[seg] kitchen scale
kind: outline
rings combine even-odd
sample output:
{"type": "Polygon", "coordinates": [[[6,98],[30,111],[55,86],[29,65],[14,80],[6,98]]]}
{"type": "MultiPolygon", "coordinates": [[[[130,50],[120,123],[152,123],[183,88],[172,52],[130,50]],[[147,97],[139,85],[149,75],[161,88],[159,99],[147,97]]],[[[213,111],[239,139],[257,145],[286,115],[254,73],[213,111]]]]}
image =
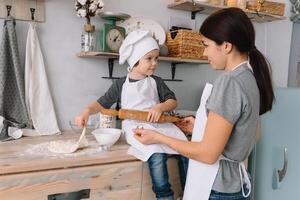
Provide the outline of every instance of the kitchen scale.
{"type": "Polygon", "coordinates": [[[107,20],[103,27],[100,31],[100,45],[101,51],[105,52],[118,53],[121,45],[124,40],[126,35],[126,31],[125,28],[116,25],[116,21],[125,20],[131,17],[130,16],[130,15],[123,13],[105,12],[101,12],[99,15],[101,18],[107,20]]]}

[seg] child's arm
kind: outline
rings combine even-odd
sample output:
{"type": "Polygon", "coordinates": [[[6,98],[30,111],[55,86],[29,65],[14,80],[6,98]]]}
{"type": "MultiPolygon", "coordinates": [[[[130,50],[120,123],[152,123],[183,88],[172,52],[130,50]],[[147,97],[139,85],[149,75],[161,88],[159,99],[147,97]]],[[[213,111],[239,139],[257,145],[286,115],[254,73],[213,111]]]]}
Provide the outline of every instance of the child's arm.
{"type": "Polygon", "coordinates": [[[177,101],[173,99],[169,99],[164,102],[156,104],[156,105],[149,110],[149,113],[147,119],[148,121],[153,123],[158,121],[163,112],[167,112],[175,109],[177,105],[177,101]]]}
{"type": "Polygon", "coordinates": [[[109,108],[115,103],[119,100],[118,99],[120,92],[121,87],[125,79],[126,78],[122,78],[113,83],[107,92],[101,97],[96,101],[92,102],[88,107],[83,110],[79,115],[75,117],[75,122],[78,126],[82,128],[87,122],[89,118],[89,116],[95,114],[99,112],[101,112],[101,110],[105,108],[109,108]]]}
{"type": "Polygon", "coordinates": [[[100,105],[97,101],[95,101],[93,102],[78,115],[75,118],[75,122],[79,127],[83,128],[86,124],[89,118],[89,116],[95,114],[99,112],[103,109],[104,109],[104,107],[100,105]]]}

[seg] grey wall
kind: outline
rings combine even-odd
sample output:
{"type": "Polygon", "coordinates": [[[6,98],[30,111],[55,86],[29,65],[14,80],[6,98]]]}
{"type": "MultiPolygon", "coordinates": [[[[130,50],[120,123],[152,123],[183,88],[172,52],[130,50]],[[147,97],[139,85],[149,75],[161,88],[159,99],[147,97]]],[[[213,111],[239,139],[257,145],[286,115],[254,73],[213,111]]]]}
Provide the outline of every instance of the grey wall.
{"type": "MultiPolygon", "coordinates": [[[[85,20],[77,17],[73,7],[74,0],[64,0],[60,1],[50,0],[45,0],[45,6],[46,22],[38,24],[38,32],[44,56],[48,78],[60,127],[64,130],[69,129],[68,122],[71,119],[92,101],[104,94],[111,84],[110,80],[102,79],[101,76],[108,76],[107,60],[95,59],[79,58],[75,55],[80,51],[80,37],[85,20]]],[[[255,24],[257,39],[256,43],[258,48],[266,55],[272,64],[274,81],[276,86],[286,86],[287,82],[288,66],[292,24],[287,20],[282,21],[262,24],[255,24]]],[[[175,92],[179,103],[178,109],[183,109],[196,110],[198,106],[202,90],[204,86],[205,82],[214,80],[218,73],[211,70],[209,65],[182,64],[177,66],[176,78],[183,79],[183,82],[167,82],[168,86],[175,92]]],[[[131,0],[104,0],[105,4],[105,11],[112,11],[128,13],[132,16],[150,18],[158,21],[167,31],[169,16],[190,17],[190,12],[167,9],[167,4],[174,0],[155,0],[151,1],[131,0]]],[[[28,26],[27,22],[23,22],[17,21],[17,31],[21,55],[21,60],[24,64],[25,45],[28,26]]],[[[169,79],[171,75],[170,64],[165,62],[161,62],[156,72],[157,75],[169,79]]],[[[121,67],[116,64],[114,72],[115,76],[126,75],[125,66],[121,67]]],[[[196,18],[196,29],[198,30],[202,21],[207,16],[198,14],[196,18]]],[[[95,16],[92,21],[98,30],[104,21],[95,16]]]]}

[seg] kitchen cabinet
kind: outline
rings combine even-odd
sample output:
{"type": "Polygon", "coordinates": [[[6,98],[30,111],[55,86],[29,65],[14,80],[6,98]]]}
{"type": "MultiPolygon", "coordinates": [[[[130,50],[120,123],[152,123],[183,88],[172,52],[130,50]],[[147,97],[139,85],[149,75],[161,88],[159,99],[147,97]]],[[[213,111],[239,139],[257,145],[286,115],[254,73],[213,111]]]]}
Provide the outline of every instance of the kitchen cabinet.
{"type": "Polygon", "coordinates": [[[299,199],[300,193],[299,186],[300,174],[299,165],[300,167],[299,146],[300,136],[299,132],[300,128],[300,119],[299,115],[300,111],[300,89],[296,88],[287,88],[283,89],[277,89],[275,94],[276,100],[272,110],[262,116],[261,127],[261,138],[257,145],[255,153],[255,158],[254,179],[254,200],[270,200],[299,199]]]}
{"type": "MultiPolygon", "coordinates": [[[[134,157],[127,154],[128,145],[122,140],[112,147],[110,151],[100,151],[95,140],[91,134],[87,134],[87,138],[91,145],[88,149],[84,149],[73,154],[68,155],[47,153],[42,147],[54,140],[63,140],[78,139],[79,135],[71,133],[63,133],[62,135],[33,137],[25,137],[19,140],[0,143],[0,192],[1,200],[14,200],[18,199],[27,200],[54,200],[71,199],[112,200],[126,199],[135,200],[150,200],[155,198],[151,188],[152,186],[147,164],[138,160],[134,157]]],[[[181,193],[177,164],[175,159],[169,159],[168,164],[171,183],[176,197],[181,193]]]]}

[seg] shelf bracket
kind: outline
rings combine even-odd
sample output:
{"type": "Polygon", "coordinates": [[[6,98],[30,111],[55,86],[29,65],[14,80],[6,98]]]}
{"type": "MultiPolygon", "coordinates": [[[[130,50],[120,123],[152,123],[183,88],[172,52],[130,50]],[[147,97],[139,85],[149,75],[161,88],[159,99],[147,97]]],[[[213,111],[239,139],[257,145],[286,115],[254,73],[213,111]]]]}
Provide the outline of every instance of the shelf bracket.
{"type": "Polygon", "coordinates": [[[171,64],[171,79],[162,79],[165,81],[174,81],[178,82],[183,81],[179,79],[175,79],[176,67],[177,64],[179,64],[181,63],[173,62],[171,64]]]}
{"type": "Polygon", "coordinates": [[[115,58],[108,58],[108,62],[109,76],[107,77],[103,77],[101,78],[108,79],[119,79],[119,77],[113,77],[113,73],[114,63],[115,58]]]}
{"type": "Polygon", "coordinates": [[[191,19],[194,20],[195,20],[196,16],[197,13],[202,11],[205,9],[203,8],[198,9],[200,10],[191,11],[191,19]]]}

